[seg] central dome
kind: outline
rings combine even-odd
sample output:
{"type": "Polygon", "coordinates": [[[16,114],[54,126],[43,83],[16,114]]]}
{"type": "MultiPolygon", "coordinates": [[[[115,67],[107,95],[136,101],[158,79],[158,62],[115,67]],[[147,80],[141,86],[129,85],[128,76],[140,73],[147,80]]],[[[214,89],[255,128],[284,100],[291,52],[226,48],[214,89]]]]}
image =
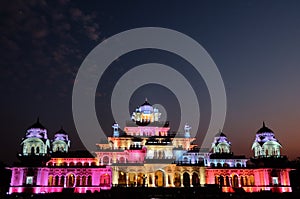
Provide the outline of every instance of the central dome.
{"type": "Polygon", "coordinates": [[[146,98],[144,103],[139,107],[139,111],[145,114],[149,114],[153,113],[153,109],[152,105],[148,102],[147,98],[146,98]]]}

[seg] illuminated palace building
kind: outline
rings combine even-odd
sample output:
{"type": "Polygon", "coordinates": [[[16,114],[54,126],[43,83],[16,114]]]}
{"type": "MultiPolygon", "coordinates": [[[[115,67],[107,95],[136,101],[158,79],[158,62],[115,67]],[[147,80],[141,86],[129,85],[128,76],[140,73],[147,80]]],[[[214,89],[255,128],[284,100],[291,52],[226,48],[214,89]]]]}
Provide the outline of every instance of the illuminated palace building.
{"type": "Polygon", "coordinates": [[[233,192],[239,189],[249,192],[267,191],[280,192],[291,192],[289,173],[290,169],[283,166],[287,158],[281,155],[281,145],[275,137],[273,131],[263,125],[256,134],[252,149],[255,155],[249,159],[244,156],[236,156],[231,151],[231,143],[223,132],[218,132],[212,142],[211,150],[200,149],[194,144],[195,138],[191,137],[191,129],[189,125],[185,125],[182,133],[170,133],[169,122],[160,122],[161,113],[146,100],[142,105],[136,108],[125,128],[121,130],[118,124],[113,124],[113,137],[108,137],[108,141],[104,144],[97,144],[98,149],[93,156],[83,151],[69,151],[70,141],[66,132],[62,129],[57,132],[52,140],[48,138],[46,128],[38,121],[27,129],[26,134],[21,143],[22,151],[19,155],[20,164],[10,167],[12,174],[9,193],[24,192],[40,193],[59,192],[67,189],[80,193],[84,193],[88,190],[92,192],[111,189],[112,186],[133,187],[203,187],[213,184],[219,187],[225,192],[233,192]]]}

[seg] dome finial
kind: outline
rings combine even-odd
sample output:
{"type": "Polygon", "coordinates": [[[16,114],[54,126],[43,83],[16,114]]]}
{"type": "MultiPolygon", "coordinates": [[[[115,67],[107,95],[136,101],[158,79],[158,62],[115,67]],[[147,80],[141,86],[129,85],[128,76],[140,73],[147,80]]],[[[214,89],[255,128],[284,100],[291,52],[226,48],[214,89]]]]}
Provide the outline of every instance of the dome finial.
{"type": "Polygon", "coordinates": [[[263,121],[263,127],[267,127],[265,125],[265,121],[263,121]]]}
{"type": "Polygon", "coordinates": [[[37,123],[39,123],[39,115],[37,118],[37,123]]]}
{"type": "Polygon", "coordinates": [[[147,96],[145,99],[145,102],[148,102],[147,96]]]}

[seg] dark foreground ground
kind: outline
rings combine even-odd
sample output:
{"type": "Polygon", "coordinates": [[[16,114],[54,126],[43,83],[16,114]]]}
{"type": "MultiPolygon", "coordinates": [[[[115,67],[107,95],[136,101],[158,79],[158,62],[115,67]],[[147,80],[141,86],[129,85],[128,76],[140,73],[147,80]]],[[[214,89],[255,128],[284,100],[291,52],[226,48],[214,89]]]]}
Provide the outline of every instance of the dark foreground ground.
{"type": "Polygon", "coordinates": [[[269,192],[249,193],[239,192],[231,194],[229,193],[222,193],[219,189],[213,188],[149,188],[126,188],[116,187],[109,191],[102,191],[97,193],[93,193],[79,194],[72,193],[72,190],[67,190],[61,193],[43,194],[34,195],[32,194],[22,194],[4,195],[0,196],[1,198],[14,199],[66,199],[70,198],[75,199],[100,199],[121,198],[128,199],[126,198],[134,199],[169,198],[194,199],[198,198],[205,199],[242,199],[254,199],[258,198],[273,199],[290,199],[288,198],[296,199],[300,199],[300,192],[286,193],[273,193],[269,192]]]}

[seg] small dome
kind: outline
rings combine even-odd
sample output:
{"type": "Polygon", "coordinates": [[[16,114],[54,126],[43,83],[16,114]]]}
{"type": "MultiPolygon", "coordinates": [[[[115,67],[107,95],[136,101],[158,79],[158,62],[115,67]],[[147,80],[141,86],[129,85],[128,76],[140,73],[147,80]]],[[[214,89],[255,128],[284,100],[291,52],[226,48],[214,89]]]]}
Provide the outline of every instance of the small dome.
{"type": "Polygon", "coordinates": [[[227,137],[222,131],[218,131],[220,132],[216,134],[215,137],[227,137]]]}
{"type": "Polygon", "coordinates": [[[35,123],[29,127],[28,126],[27,130],[32,129],[41,129],[45,130],[46,128],[39,122],[39,118],[38,117],[36,122],[37,123],[35,123]]]}
{"type": "Polygon", "coordinates": [[[147,106],[145,105],[152,106],[148,101],[146,97],[145,102],[140,106],[147,106]]]}
{"type": "Polygon", "coordinates": [[[54,134],[62,134],[67,135],[67,134],[63,128],[62,126],[61,129],[54,134]]]}
{"type": "Polygon", "coordinates": [[[274,133],[272,130],[265,126],[265,122],[263,122],[263,126],[258,130],[256,134],[267,133],[274,133]]]}

